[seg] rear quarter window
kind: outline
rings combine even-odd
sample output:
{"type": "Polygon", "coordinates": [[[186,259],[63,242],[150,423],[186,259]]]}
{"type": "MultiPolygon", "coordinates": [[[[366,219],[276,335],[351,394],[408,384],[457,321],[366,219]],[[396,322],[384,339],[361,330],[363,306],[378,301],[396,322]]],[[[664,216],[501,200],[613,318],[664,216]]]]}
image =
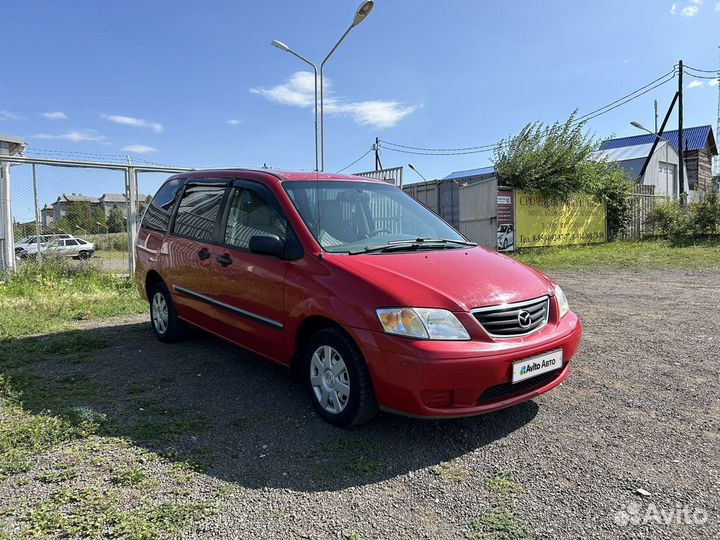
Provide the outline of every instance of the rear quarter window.
{"type": "Polygon", "coordinates": [[[172,211],[182,183],[183,179],[175,179],[167,182],[162,186],[146,209],[141,226],[147,229],[163,232],[166,232],[169,224],[172,211]]]}

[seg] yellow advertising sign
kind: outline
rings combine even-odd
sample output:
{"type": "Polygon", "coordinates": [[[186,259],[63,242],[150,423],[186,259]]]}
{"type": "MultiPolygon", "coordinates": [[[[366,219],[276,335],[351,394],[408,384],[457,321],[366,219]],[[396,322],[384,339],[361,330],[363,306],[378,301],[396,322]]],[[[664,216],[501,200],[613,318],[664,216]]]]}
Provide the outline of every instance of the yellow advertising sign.
{"type": "Polygon", "coordinates": [[[606,212],[605,205],[589,195],[575,194],[566,202],[520,191],[515,191],[515,244],[516,248],[598,243],[606,242],[606,212]]]}

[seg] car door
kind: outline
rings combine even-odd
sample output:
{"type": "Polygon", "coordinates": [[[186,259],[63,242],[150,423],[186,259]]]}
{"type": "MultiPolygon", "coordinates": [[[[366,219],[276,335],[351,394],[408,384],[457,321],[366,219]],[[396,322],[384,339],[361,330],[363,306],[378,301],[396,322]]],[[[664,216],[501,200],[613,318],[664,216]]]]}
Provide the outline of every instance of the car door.
{"type": "Polygon", "coordinates": [[[294,235],[289,234],[287,221],[272,193],[264,186],[254,182],[236,181],[228,197],[219,255],[214,266],[217,299],[225,307],[220,317],[226,335],[241,345],[273,360],[283,359],[285,343],[282,333],[285,324],[284,301],[285,278],[290,262],[280,257],[252,253],[249,248],[250,240],[253,236],[278,236],[283,242],[294,241],[294,235]]]}
{"type": "Polygon", "coordinates": [[[165,245],[168,257],[164,275],[176,306],[178,314],[181,318],[214,332],[218,308],[212,301],[214,282],[212,275],[217,255],[215,241],[220,225],[221,209],[226,193],[228,181],[189,181],[184,187],[165,245]]]}
{"type": "Polygon", "coordinates": [[[64,246],[62,254],[65,256],[77,256],[79,253],[79,242],[75,239],[66,239],[61,242],[64,242],[64,246]]]}

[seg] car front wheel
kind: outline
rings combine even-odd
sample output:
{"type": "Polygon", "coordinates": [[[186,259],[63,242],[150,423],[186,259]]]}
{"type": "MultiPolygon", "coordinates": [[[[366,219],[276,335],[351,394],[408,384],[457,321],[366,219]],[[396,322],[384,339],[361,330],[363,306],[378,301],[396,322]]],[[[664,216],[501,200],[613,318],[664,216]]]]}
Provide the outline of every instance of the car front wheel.
{"type": "Polygon", "coordinates": [[[330,328],[318,332],[309,342],[304,355],[306,380],[312,403],[317,413],[326,421],[339,427],[347,427],[363,423],[371,419],[377,413],[378,409],[369,372],[361,352],[349,336],[338,328],[330,328]]]}
{"type": "Polygon", "coordinates": [[[151,323],[152,329],[156,337],[161,341],[170,343],[179,340],[182,334],[183,326],[177,315],[174,303],[168,290],[164,283],[156,283],[149,291],[151,323]]]}

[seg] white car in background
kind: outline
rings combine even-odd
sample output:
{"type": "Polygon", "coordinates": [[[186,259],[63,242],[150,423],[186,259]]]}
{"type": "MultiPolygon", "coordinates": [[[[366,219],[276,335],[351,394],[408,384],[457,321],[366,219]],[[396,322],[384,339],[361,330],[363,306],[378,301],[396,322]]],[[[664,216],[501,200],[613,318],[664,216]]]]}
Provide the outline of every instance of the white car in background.
{"type": "Polygon", "coordinates": [[[42,244],[46,244],[52,240],[57,239],[71,239],[75,237],[71,234],[63,233],[58,233],[56,234],[44,234],[39,236],[35,235],[28,236],[15,243],[15,250],[16,252],[27,247],[29,245],[37,244],[38,243],[42,244]]]}
{"type": "Polygon", "coordinates": [[[16,255],[21,258],[37,255],[39,247],[40,253],[58,257],[70,257],[85,260],[89,258],[94,254],[95,248],[94,243],[75,237],[69,238],[55,238],[46,243],[34,243],[26,245],[20,252],[16,251],[16,255]]]}

